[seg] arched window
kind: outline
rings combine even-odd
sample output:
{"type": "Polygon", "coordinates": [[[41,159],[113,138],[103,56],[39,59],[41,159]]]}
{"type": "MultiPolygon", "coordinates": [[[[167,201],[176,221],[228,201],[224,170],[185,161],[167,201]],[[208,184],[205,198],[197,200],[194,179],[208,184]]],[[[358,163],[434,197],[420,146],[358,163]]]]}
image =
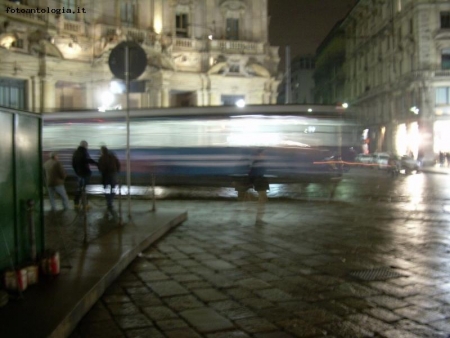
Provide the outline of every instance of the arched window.
{"type": "Polygon", "coordinates": [[[243,26],[241,21],[244,16],[246,10],[246,6],[244,2],[239,0],[225,0],[221,5],[221,10],[224,17],[225,27],[225,40],[238,40],[242,39],[240,32],[243,26]]]}

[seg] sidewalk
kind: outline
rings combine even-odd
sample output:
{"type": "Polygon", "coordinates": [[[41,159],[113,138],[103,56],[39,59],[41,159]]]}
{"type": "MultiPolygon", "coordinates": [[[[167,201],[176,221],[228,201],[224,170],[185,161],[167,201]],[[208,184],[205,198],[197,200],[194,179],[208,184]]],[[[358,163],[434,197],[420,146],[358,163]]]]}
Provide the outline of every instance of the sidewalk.
{"type": "Polygon", "coordinates": [[[0,308],[0,321],[1,335],[8,338],[19,337],[67,337],[80,320],[102,295],[105,290],[139,254],[166,233],[186,220],[188,213],[173,210],[150,212],[150,202],[133,200],[132,205],[131,220],[128,221],[127,212],[123,212],[126,224],[119,226],[117,214],[105,213],[104,201],[92,198],[87,220],[88,227],[88,245],[83,245],[84,236],[82,216],[73,210],[52,214],[47,212],[45,216],[47,247],[59,250],[61,254],[61,273],[57,277],[40,280],[38,284],[30,286],[23,293],[23,299],[10,300],[6,306],[0,308]]]}
{"type": "Polygon", "coordinates": [[[322,337],[351,338],[355,337],[414,338],[432,337],[448,338],[450,333],[450,259],[449,214],[431,205],[412,208],[405,202],[396,204],[363,200],[353,203],[342,202],[268,201],[262,223],[255,225],[258,203],[227,201],[186,201],[159,201],[159,210],[188,209],[190,219],[138,256],[111,286],[78,325],[71,338],[111,337],[118,338],[222,338],[239,337],[267,338],[322,337]]]}
{"type": "Polygon", "coordinates": [[[450,167],[445,166],[443,167],[442,168],[440,164],[436,164],[435,166],[421,168],[421,171],[424,173],[440,174],[449,175],[450,173],[450,167]]]}

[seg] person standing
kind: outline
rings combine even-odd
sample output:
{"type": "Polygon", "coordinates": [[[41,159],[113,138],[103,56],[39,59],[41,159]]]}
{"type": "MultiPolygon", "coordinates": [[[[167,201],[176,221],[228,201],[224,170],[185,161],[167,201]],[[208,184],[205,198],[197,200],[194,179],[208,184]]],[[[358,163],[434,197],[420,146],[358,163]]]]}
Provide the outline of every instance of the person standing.
{"type": "Polygon", "coordinates": [[[117,177],[120,170],[120,163],[118,159],[115,154],[108,150],[107,146],[101,146],[101,155],[98,161],[98,168],[102,175],[102,183],[104,187],[105,191],[105,196],[107,204],[108,209],[113,209],[113,202],[115,194],[115,189],[117,182],[117,177]]]}
{"type": "Polygon", "coordinates": [[[59,161],[57,152],[51,152],[50,157],[44,164],[44,169],[47,188],[52,211],[56,211],[56,207],[55,196],[58,195],[61,197],[63,205],[63,209],[67,210],[69,206],[69,202],[67,194],[65,189],[64,182],[66,177],[66,173],[61,163],[59,161]]]}
{"type": "Polygon", "coordinates": [[[79,207],[82,194],[83,191],[85,191],[86,186],[89,182],[92,173],[89,165],[97,165],[97,162],[92,159],[91,158],[88,152],[88,144],[85,140],[81,141],[79,146],[73,154],[72,159],[72,166],[77,176],[78,180],[78,187],[74,199],[75,208],[79,207]]]}

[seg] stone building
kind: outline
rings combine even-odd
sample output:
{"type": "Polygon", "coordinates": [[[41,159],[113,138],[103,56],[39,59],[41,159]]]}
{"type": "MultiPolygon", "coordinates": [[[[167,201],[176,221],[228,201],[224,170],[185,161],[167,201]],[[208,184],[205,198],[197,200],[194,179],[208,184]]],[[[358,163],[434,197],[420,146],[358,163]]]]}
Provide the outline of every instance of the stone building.
{"type": "Polygon", "coordinates": [[[287,78],[291,78],[290,92],[291,90],[290,103],[295,104],[310,104],[315,103],[314,96],[314,77],[313,79],[315,64],[315,60],[314,55],[306,55],[298,55],[292,59],[289,69],[290,71],[290,76],[284,78],[279,88],[278,104],[282,104],[286,103],[286,82],[287,78]]]}
{"type": "Polygon", "coordinates": [[[0,0],[0,105],[39,112],[77,109],[118,109],[125,104],[124,84],[114,79],[107,62],[111,51],[121,41],[135,41],[145,50],[148,62],[145,72],[131,88],[136,88],[130,95],[130,107],[147,107],[203,106],[212,105],[232,104],[239,99],[244,99],[247,104],[275,104],[279,82],[275,78],[279,61],[278,47],[270,47],[268,40],[268,0],[121,0],[99,1],[77,0],[30,0],[10,1],[0,0]]]}
{"type": "Polygon", "coordinates": [[[340,27],[345,33],[345,60],[343,66],[345,74],[345,93],[341,101],[347,101],[357,111],[364,130],[362,142],[368,143],[371,152],[386,151],[417,156],[423,152],[426,160],[433,161],[436,154],[441,151],[450,152],[450,2],[429,0],[384,0],[380,1],[360,0],[346,17],[340,27]]]}
{"type": "Polygon", "coordinates": [[[314,100],[316,103],[333,105],[341,102],[345,96],[345,82],[346,78],[343,66],[345,59],[345,36],[343,31],[340,26],[342,21],[338,22],[319,46],[316,51],[316,56],[314,74],[314,100]]]}

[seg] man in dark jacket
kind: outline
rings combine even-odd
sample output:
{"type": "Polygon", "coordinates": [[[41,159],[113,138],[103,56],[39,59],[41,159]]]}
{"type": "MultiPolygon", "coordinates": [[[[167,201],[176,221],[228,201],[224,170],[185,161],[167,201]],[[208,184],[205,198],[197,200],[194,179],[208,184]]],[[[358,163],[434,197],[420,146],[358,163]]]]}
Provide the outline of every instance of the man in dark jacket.
{"type": "Polygon", "coordinates": [[[117,176],[120,171],[120,163],[116,156],[111,152],[110,152],[106,146],[101,146],[101,155],[98,162],[98,168],[102,175],[102,183],[104,187],[105,191],[105,196],[107,204],[108,209],[113,209],[113,201],[115,193],[114,194],[115,187],[117,183],[117,176]]]}
{"type": "Polygon", "coordinates": [[[90,164],[97,165],[96,161],[92,160],[87,150],[88,144],[84,139],[74,153],[72,159],[72,166],[78,178],[78,188],[74,198],[75,209],[76,207],[78,209],[82,193],[89,182],[91,175],[90,164]]]}

